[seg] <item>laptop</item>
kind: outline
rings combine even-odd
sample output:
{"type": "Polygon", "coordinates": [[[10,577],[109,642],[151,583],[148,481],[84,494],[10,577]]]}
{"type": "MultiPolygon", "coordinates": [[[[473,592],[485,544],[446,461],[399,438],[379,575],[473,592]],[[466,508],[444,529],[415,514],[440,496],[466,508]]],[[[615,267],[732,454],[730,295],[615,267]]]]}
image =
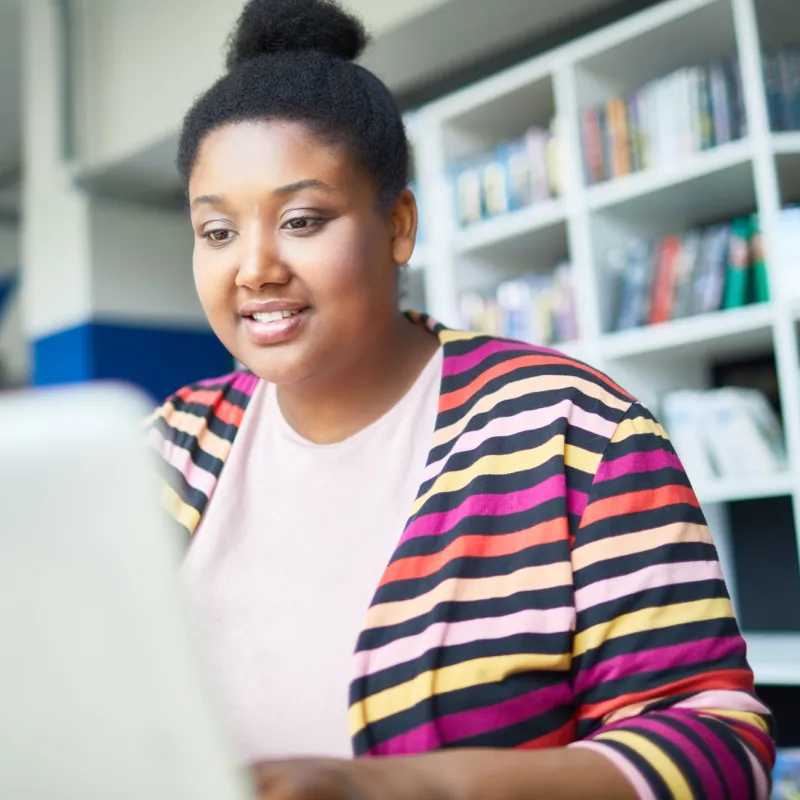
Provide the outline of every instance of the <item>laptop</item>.
{"type": "Polygon", "coordinates": [[[132,390],[114,386],[87,386],[0,395],[0,762],[0,797],[38,800],[246,800],[253,796],[246,772],[236,766],[198,660],[182,605],[177,576],[180,544],[158,504],[155,460],[144,447],[139,421],[150,411],[150,403],[132,390]]]}

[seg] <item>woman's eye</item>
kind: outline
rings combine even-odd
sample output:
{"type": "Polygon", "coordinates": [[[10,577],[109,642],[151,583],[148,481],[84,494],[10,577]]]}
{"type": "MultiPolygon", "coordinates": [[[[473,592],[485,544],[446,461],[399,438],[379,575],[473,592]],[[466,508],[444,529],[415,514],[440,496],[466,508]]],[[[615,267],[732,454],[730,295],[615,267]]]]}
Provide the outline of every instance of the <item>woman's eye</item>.
{"type": "Polygon", "coordinates": [[[204,233],[202,237],[213,243],[222,244],[227,242],[233,237],[233,232],[227,229],[216,229],[204,233]]]}
{"type": "Polygon", "coordinates": [[[282,226],[283,229],[295,231],[309,231],[320,226],[324,221],[322,218],[316,217],[305,216],[303,217],[298,217],[287,220],[282,226]]]}

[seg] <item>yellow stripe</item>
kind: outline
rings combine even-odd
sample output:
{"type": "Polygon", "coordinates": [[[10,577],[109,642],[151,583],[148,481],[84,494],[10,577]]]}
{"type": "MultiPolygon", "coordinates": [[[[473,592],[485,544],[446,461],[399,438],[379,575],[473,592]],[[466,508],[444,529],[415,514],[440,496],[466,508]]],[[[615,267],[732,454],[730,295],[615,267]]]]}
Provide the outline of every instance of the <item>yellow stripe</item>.
{"type": "Polygon", "coordinates": [[[638,418],[627,420],[620,422],[611,440],[612,443],[619,443],[635,435],[651,434],[667,440],[669,437],[661,425],[645,417],[638,417],[638,418]]]}
{"type": "Polygon", "coordinates": [[[448,471],[441,474],[425,494],[418,498],[412,509],[412,514],[416,513],[433,494],[452,492],[463,489],[475,478],[487,475],[508,475],[538,467],[564,451],[564,437],[560,435],[552,438],[546,443],[535,448],[508,454],[495,454],[484,456],[465,469],[457,471],[448,471]]]}
{"type": "Polygon", "coordinates": [[[574,643],[574,655],[579,656],[591,649],[599,647],[603,642],[623,636],[658,629],[662,629],[683,624],[688,622],[733,617],[731,602],[726,598],[700,600],[639,610],[593,626],[575,636],[574,643]]]}
{"type": "Polygon", "coordinates": [[[701,715],[708,715],[715,719],[723,718],[731,718],[760,729],[762,732],[767,733],[769,729],[767,722],[762,716],[754,712],[738,711],[727,709],[710,709],[704,708],[701,715]]]}
{"type": "Polygon", "coordinates": [[[573,445],[566,445],[564,449],[564,454],[565,466],[579,470],[593,476],[596,472],[602,459],[602,455],[589,451],[583,449],[573,445]]]}
{"type": "Polygon", "coordinates": [[[438,336],[441,344],[445,344],[453,342],[471,340],[487,334],[485,334],[466,331],[452,330],[447,329],[440,332],[438,336]]]}
{"type": "Polygon", "coordinates": [[[190,534],[194,532],[200,520],[200,514],[192,507],[184,502],[172,488],[172,487],[165,483],[163,487],[162,501],[169,512],[177,522],[187,528],[190,534]]]}
{"type": "Polygon", "coordinates": [[[548,655],[544,654],[510,655],[480,658],[425,672],[407,682],[380,692],[354,704],[349,711],[349,722],[352,735],[356,735],[366,726],[400,713],[433,696],[475,686],[498,682],[515,673],[554,670],[567,670],[571,662],[569,654],[548,655]]]}
{"type": "Polygon", "coordinates": [[[672,796],[678,800],[683,800],[693,797],[692,789],[679,769],[671,759],[658,747],[651,741],[640,734],[629,731],[620,730],[599,734],[593,738],[597,740],[617,742],[633,750],[643,758],[657,771],[668,787],[672,796]]]}
{"type": "Polygon", "coordinates": [[[493,393],[482,397],[470,410],[466,415],[450,425],[437,431],[434,438],[434,446],[438,447],[455,439],[462,433],[471,419],[480,414],[491,410],[501,402],[557,388],[561,390],[573,388],[581,392],[585,397],[596,400],[609,408],[625,410],[630,406],[630,402],[619,399],[593,381],[572,376],[543,375],[504,383],[493,393]]]}

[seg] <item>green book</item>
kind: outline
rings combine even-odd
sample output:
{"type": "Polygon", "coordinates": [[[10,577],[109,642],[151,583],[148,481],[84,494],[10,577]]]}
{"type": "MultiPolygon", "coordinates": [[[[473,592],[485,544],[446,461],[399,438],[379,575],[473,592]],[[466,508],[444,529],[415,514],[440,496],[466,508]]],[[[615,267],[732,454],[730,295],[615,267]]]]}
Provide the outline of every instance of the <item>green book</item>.
{"type": "Polygon", "coordinates": [[[751,224],[749,216],[735,219],[731,224],[731,233],[725,277],[722,309],[729,309],[739,308],[748,302],[748,289],[750,281],[750,252],[751,224]]]}

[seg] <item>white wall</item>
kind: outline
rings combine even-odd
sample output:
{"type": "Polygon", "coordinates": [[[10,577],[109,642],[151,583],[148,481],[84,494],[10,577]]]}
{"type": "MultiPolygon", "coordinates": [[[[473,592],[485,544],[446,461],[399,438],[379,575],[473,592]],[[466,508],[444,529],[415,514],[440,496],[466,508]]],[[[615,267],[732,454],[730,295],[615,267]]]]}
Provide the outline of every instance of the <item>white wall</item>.
{"type": "Polygon", "coordinates": [[[207,323],[196,295],[192,274],[193,235],[187,213],[169,212],[120,203],[93,202],[90,210],[92,271],[92,296],[93,313],[96,318],[150,322],[167,326],[207,328],[207,323]]]}
{"type": "MultiPolygon", "coordinates": [[[[226,38],[244,4],[243,0],[81,0],[80,48],[82,55],[80,90],[85,126],[82,137],[83,163],[91,169],[112,164],[174,134],[193,99],[222,74],[226,38]]],[[[350,0],[344,3],[360,15],[376,36],[449,0],[350,0]]]]}

